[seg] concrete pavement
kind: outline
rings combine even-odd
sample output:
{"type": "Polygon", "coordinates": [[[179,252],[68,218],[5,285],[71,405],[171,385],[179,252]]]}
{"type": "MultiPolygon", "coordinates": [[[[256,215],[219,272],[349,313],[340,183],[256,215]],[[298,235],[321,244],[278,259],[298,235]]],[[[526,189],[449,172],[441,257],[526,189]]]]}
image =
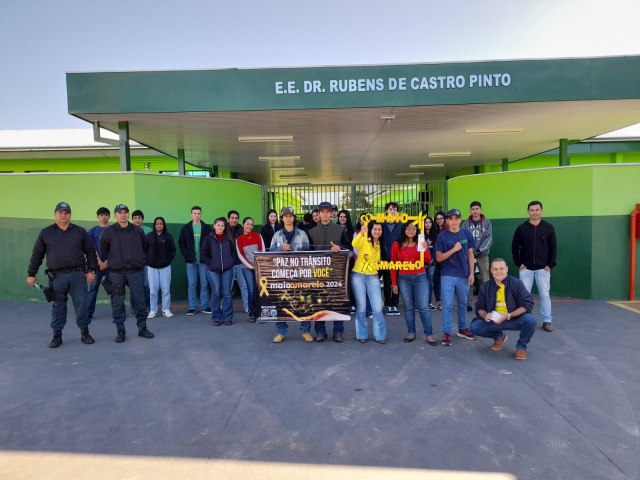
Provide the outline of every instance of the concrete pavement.
{"type": "MultiPolygon", "coordinates": [[[[489,350],[490,339],[465,340],[454,336],[453,347],[428,346],[421,335],[411,344],[401,342],[406,332],[403,317],[387,317],[389,344],[356,343],[353,322],[346,322],[345,342],[303,343],[296,326],[291,324],[286,342],[273,345],[274,324],[250,324],[236,302],[234,326],[213,327],[206,315],[186,316],[186,306],[173,305],[174,317],[148,320],[149,329],[157,335],[152,341],[138,337],[134,319],[127,319],[128,341],[117,345],[109,307],[99,306],[90,330],[97,343],[83,345],[71,312],[60,349],[48,349],[50,305],[0,302],[0,479],[120,479],[359,478],[621,479],[638,478],[640,393],[637,339],[640,333],[640,315],[602,302],[554,298],[554,333],[536,330],[525,362],[513,360],[517,332],[513,332],[501,353],[489,350]]],[[[435,335],[440,338],[441,311],[433,314],[435,335]]]]}

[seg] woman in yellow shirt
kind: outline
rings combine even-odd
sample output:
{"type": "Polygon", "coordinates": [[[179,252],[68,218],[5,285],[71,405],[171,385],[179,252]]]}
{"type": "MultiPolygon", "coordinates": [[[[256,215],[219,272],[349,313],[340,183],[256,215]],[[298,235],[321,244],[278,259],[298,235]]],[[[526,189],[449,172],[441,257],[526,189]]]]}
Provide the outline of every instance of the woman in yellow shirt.
{"type": "Polygon", "coordinates": [[[356,337],[359,342],[364,343],[368,342],[368,327],[366,319],[366,301],[368,296],[373,316],[373,329],[374,339],[381,344],[385,344],[387,339],[386,322],[382,312],[383,302],[379,280],[379,275],[377,267],[384,249],[384,245],[381,241],[382,231],[382,224],[370,221],[369,225],[363,224],[359,233],[353,240],[352,244],[358,251],[358,256],[351,274],[351,285],[357,306],[355,319],[356,329],[356,337]]]}

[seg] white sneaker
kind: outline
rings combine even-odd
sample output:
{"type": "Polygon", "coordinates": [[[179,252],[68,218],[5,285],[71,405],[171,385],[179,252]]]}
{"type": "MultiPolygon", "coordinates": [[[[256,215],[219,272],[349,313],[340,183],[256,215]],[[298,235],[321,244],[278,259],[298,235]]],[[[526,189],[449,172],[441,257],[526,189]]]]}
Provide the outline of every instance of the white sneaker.
{"type": "Polygon", "coordinates": [[[170,318],[174,316],[174,314],[168,309],[163,311],[163,315],[168,318],[170,318]]]}
{"type": "Polygon", "coordinates": [[[157,313],[158,312],[153,311],[150,311],[148,315],[147,319],[152,319],[156,317],[157,313]]]}

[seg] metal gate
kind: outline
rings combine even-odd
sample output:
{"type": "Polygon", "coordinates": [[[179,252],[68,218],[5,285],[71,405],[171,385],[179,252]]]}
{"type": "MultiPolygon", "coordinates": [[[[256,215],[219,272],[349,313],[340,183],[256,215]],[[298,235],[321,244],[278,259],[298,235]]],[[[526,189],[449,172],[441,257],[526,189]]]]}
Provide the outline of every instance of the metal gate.
{"type": "Polygon", "coordinates": [[[438,210],[446,210],[446,181],[438,181],[425,184],[415,183],[361,184],[350,183],[342,184],[308,185],[263,185],[263,212],[273,208],[279,213],[283,207],[293,207],[295,212],[299,215],[310,212],[322,201],[327,201],[341,209],[349,210],[354,221],[363,213],[379,213],[384,211],[384,207],[387,202],[398,202],[401,211],[413,215],[421,211],[433,217],[438,210]]]}

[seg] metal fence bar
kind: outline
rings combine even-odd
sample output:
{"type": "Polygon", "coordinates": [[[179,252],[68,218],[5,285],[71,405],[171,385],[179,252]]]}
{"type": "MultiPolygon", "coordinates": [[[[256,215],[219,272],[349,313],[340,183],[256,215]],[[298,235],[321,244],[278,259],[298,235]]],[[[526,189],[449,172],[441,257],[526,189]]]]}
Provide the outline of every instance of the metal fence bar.
{"type": "Polygon", "coordinates": [[[446,182],[438,181],[425,184],[415,183],[402,183],[362,184],[356,183],[312,185],[263,185],[263,205],[264,211],[273,208],[278,212],[284,207],[292,207],[299,216],[312,210],[322,201],[327,201],[341,209],[349,210],[354,223],[362,213],[379,213],[384,211],[385,204],[389,202],[395,202],[399,204],[401,211],[413,215],[422,211],[433,217],[436,211],[446,209],[446,182]]]}

